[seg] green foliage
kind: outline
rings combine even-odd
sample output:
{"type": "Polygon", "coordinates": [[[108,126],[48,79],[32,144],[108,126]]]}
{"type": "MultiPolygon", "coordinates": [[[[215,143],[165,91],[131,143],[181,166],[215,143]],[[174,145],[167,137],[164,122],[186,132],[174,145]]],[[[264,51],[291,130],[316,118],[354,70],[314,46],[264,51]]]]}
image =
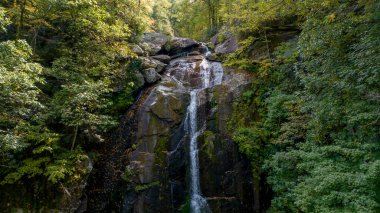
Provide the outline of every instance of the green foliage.
{"type": "Polygon", "coordinates": [[[264,139],[263,130],[250,128],[238,128],[235,132],[233,138],[233,140],[237,143],[239,147],[239,151],[247,156],[252,163],[252,173],[255,180],[259,180],[260,179],[261,171],[260,165],[262,165],[264,157],[263,155],[264,151],[264,143],[263,145],[264,139]]]}
{"type": "Polygon", "coordinates": [[[180,0],[178,1],[174,1],[172,9],[172,13],[171,20],[174,30],[174,34],[179,36],[186,37],[190,37],[199,40],[205,41],[209,38],[216,33],[219,25],[219,16],[217,12],[220,4],[218,0],[204,1],[198,1],[180,0]]]}
{"type": "Polygon", "coordinates": [[[187,196],[185,201],[186,202],[182,204],[179,209],[181,213],[190,213],[191,211],[191,201],[190,196],[187,196]]]}
{"type": "Polygon", "coordinates": [[[133,95],[135,91],[135,86],[133,82],[131,82],[127,84],[125,88],[116,95],[113,96],[113,98],[112,111],[118,114],[119,114],[126,111],[134,102],[135,100],[133,95]]]}
{"type": "Polygon", "coordinates": [[[85,175],[87,172],[86,168],[78,164],[88,162],[88,157],[79,149],[73,152],[60,148],[59,143],[60,136],[54,133],[49,132],[46,128],[42,128],[38,126],[24,126],[21,128],[16,129],[23,133],[24,137],[20,139],[25,145],[22,149],[16,149],[8,150],[2,149],[4,155],[12,156],[13,159],[3,160],[3,163],[8,163],[8,169],[4,170],[0,173],[3,179],[0,184],[11,184],[26,180],[26,179],[46,177],[48,181],[54,184],[67,179],[74,178],[80,179],[79,176],[85,175]]]}
{"type": "Polygon", "coordinates": [[[163,33],[169,35],[173,35],[173,31],[172,26],[170,20],[170,10],[172,6],[171,2],[168,0],[155,0],[154,3],[152,14],[152,19],[154,20],[153,31],[163,33]]]}
{"type": "Polygon", "coordinates": [[[211,131],[205,131],[203,135],[204,139],[204,144],[202,146],[201,150],[206,152],[207,155],[210,160],[215,161],[216,159],[216,157],[214,153],[215,141],[215,134],[211,131]]]}
{"type": "Polygon", "coordinates": [[[125,171],[124,172],[121,176],[122,179],[128,183],[132,182],[132,178],[134,178],[135,174],[133,170],[129,167],[126,167],[125,171]]]}
{"type": "Polygon", "coordinates": [[[2,7],[0,7],[0,32],[4,32],[6,31],[6,27],[11,23],[9,19],[9,18],[6,17],[6,10],[2,7]]]}
{"type": "Polygon", "coordinates": [[[30,0],[25,1],[3,1],[0,10],[0,156],[0,183],[10,185],[27,183],[32,186],[43,184],[53,191],[59,191],[61,184],[80,183],[87,177],[89,160],[87,153],[92,150],[82,150],[82,137],[78,137],[76,149],[75,140],[84,128],[88,128],[105,131],[117,124],[116,119],[122,108],[126,109],[134,101],[135,81],[132,69],[124,69],[131,59],[132,54],[129,48],[131,41],[138,41],[141,33],[147,28],[150,18],[144,6],[140,8],[139,1],[122,0],[118,1],[91,0],[75,1],[30,0]],[[124,88],[121,92],[113,93],[113,88],[124,88]],[[67,148],[68,140],[72,140],[71,151],[67,148]],[[68,133],[74,126],[75,134],[68,133]]]}
{"type": "Polygon", "coordinates": [[[230,57],[228,64],[253,71],[255,75],[252,86],[247,92],[243,93],[241,102],[235,105],[236,111],[231,119],[234,126],[234,139],[239,145],[240,151],[251,158],[253,167],[269,173],[268,181],[275,193],[270,212],[378,212],[380,208],[379,168],[379,110],[379,100],[375,94],[379,94],[379,19],[378,11],[380,7],[380,1],[347,1],[343,2],[331,1],[262,1],[250,2],[246,1],[242,4],[252,8],[240,12],[239,17],[234,17],[235,12],[229,17],[242,22],[236,30],[251,36],[243,42],[240,50],[230,57]],[[280,45],[271,55],[271,65],[267,66],[264,58],[259,61],[251,61],[249,52],[256,40],[251,35],[259,35],[270,24],[276,22],[280,24],[287,17],[298,16],[302,30],[298,40],[280,45]],[[251,121],[244,120],[239,111],[253,114],[251,121]],[[253,64],[260,65],[251,69],[253,64]],[[251,13],[244,16],[245,12],[251,13]]]}
{"type": "Polygon", "coordinates": [[[52,112],[54,116],[60,116],[61,121],[68,126],[94,126],[106,129],[115,125],[116,125],[116,121],[114,121],[112,117],[106,115],[100,114],[101,110],[106,108],[110,104],[102,95],[110,92],[108,86],[109,82],[106,78],[105,81],[101,81],[93,82],[85,81],[80,84],[76,84],[64,85],[62,90],[57,93],[52,103],[54,108],[52,112]]]}
{"type": "Polygon", "coordinates": [[[4,118],[16,116],[24,116],[30,113],[33,108],[42,107],[40,103],[38,102],[37,97],[40,91],[36,85],[36,84],[44,82],[41,76],[42,72],[42,68],[40,64],[29,62],[32,55],[32,51],[29,45],[24,40],[19,40],[17,41],[6,41],[0,43],[0,85],[1,89],[0,96],[0,107],[1,113],[4,118]]]}
{"type": "Polygon", "coordinates": [[[30,137],[27,133],[31,126],[29,122],[33,120],[38,121],[39,113],[43,106],[38,99],[40,91],[36,85],[44,82],[41,75],[42,73],[42,68],[40,64],[30,62],[32,51],[29,45],[24,40],[20,40],[16,41],[8,41],[0,42],[0,127],[1,157],[4,158],[8,152],[16,151],[25,148],[25,138],[30,137]]]}

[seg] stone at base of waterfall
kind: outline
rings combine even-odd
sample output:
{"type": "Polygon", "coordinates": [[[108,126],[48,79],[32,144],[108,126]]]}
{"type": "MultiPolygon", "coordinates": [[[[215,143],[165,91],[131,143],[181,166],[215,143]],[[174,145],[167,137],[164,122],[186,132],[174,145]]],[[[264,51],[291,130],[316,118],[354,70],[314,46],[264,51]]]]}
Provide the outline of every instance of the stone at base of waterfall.
{"type": "Polygon", "coordinates": [[[152,58],[157,60],[163,63],[168,64],[170,62],[171,58],[170,56],[166,55],[154,55],[156,56],[152,56],[152,58]]]}
{"type": "Polygon", "coordinates": [[[158,74],[154,68],[148,68],[150,69],[146,69],[142,70],[142,75],[143,75],[146,82],[150,84],[153,83],[154,83],[161,79],[161,75],[158,74]]]}
{"type": "Polygon", "coordinates": [[[169,39],[170,37],[164,34],[160,33],[144,33],[142,40],[147,43],[152,43],[163,46],[169,39]]]}

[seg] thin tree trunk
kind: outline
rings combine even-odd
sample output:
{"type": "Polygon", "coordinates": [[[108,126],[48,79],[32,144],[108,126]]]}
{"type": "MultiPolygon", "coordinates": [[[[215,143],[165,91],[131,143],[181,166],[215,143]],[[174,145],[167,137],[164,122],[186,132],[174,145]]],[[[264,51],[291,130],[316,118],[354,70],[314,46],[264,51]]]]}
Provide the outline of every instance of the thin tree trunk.
{"type": "Polygon", "coordinates": [[[74,133],[74,135],[71,146],[71,152],[74,148],[75,144],[78,131],[78,125],[76,125],[74,133]]]}
{"type": "Polygon", "coordinates": [[[21,38],[21,31],[23,27],[24,20],[25,10],[26,4],[26,0],[24,0],[22,4],[23,5],[20,5],[21,12],[20,13],[20,19],[17,27],[16,38],[19,39],[21,38]]]}

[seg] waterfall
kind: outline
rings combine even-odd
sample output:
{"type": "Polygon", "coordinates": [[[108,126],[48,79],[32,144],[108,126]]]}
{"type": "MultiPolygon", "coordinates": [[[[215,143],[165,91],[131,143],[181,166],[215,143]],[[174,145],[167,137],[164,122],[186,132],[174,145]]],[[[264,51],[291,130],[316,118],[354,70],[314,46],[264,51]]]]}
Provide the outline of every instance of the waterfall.
{"type": "MultiPolygon", "coordinates": [[[[221,83],[223,75],[223,69],[220,63],[210,62],[206,59],[204,59],[200,65],[200,69],[202,80],[202,85],[200,89],[190,89],[190,104],[187,111],[188,127],[189,134],[190,138],[190,170],[191,180],[190,185],[191,201],[190,205],[192,213],[207,213],[211,211],[207,203],[206,199],[202,197],[201,192],[200,186],[199,167],[198,148],[197,139],[201,131],[198,127],[198,118],[197,114],[198,104],[198,93],[205,89],[210,88],[221,83]]],[[[207,51],[206,55],[210,53],[207,51]]]]}

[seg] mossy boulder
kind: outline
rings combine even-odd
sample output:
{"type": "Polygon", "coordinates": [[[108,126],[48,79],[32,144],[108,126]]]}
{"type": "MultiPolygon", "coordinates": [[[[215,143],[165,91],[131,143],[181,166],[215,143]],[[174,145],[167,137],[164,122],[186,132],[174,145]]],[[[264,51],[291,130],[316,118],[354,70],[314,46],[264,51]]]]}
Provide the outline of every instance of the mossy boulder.
{"type": "Polygon", "coordinates": [[[165,95],[165,94],[161,92],[157,92],[157,97],[155,101],[152,105],[150,109],[157,117],[163,120],[170,122],[179,123],[181,120],[181,114],[184,110],[184,106],[182,100],[171,94],[169,95],[165,95]]]}

